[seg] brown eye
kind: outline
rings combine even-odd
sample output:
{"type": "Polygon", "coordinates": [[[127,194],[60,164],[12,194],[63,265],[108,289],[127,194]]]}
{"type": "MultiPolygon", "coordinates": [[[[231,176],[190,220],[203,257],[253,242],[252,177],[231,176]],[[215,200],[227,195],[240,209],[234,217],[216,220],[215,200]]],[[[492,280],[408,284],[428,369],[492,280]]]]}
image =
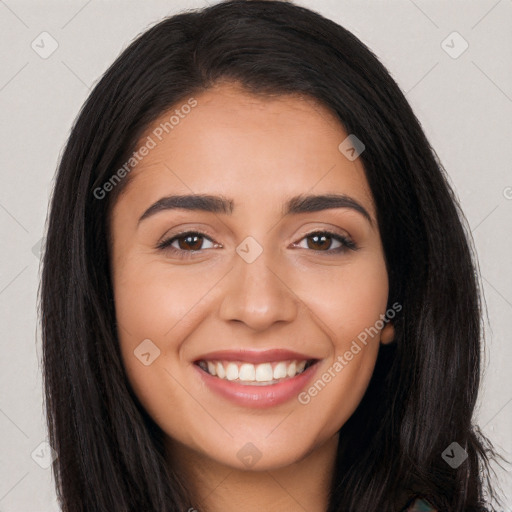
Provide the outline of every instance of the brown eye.
{"type": "Polygon", "coordinates": [[[358,248],[353,241],[346,237],[329,232],[314,232],[304,237],[301,241],[306,240],[306,247],[299,244],[297,245],[301,247],[319,252],[324,252],[333,253],[342,252],[348,249],[356,250],[358,248]],[[338,245],[332,247],[333,243],[338,245]]]}
{"type": "Polygon", "coordinates": [[[324,234],[314,234],[305,238],[309,241],[312,240],[312,243],[308,243],[308,248],[318,250],[329,250],[332,242],[332,238],[328,235],[324,234]]]}
{"type": "Polygon", "coordinates": [[[194,234],[190,234],[188,235],[175,238],[176,241],[178,241],[178,248],[182,250],[200,250],[202,245],[203,237],[202,235],[194,234]]]}
{"type": "Polygon", "coordinates": [[[166,250],[170,250],[171,252],[182,253],[189,253],[206,249],[212,248],[214,245],[211,239],[202,233],[198,232],[185,232],[161,242],[157,245],[157,249],[166,250]],[[209,243],[210,246],[204,247],[205,242],[209,243]]]}

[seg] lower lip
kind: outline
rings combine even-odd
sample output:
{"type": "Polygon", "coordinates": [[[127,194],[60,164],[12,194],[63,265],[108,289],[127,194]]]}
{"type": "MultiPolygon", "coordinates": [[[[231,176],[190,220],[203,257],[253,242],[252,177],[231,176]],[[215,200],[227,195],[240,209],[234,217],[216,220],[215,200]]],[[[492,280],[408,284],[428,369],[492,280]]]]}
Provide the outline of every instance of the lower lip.
{"type": "Polygon", "coordinates": [[[193,365],[203,381],[211,390],[237,404],[245,407],[256,408],[268,408],[282,404],[297,396],[312,378],[316,372],[319,361],[317,362],[296,376],[275,384],[262,386],[249,385],[245,385],[213,376],[203,370],[196,364],[193,365]]]}

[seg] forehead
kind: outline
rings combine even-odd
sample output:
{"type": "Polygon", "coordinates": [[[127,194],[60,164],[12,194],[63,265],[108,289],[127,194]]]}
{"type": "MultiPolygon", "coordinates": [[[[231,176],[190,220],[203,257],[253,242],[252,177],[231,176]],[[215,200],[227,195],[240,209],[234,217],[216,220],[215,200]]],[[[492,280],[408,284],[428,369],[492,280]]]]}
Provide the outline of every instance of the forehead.
{"type": "Polygon", "coordinates": [[[373,210],[372,198],[360,159],[351,161],[340,151],[339,146],[348,135],[341,123],[330,110],[311,98],[297,95],[255,96],[236,85],[227,83],[217,86],[191,98],[185,98],[155,120],[140,139],[137,147],[151,146],[150,150],[132,169],[126,193],[129,197],[135,192],[139,200],[149,201],[168,191],[183,193],[217,193],[249,201],[264,197],[269,201],[307,192],[320,193],[335,191],[355,195],[367,201],[368,209],[373,210]]]}

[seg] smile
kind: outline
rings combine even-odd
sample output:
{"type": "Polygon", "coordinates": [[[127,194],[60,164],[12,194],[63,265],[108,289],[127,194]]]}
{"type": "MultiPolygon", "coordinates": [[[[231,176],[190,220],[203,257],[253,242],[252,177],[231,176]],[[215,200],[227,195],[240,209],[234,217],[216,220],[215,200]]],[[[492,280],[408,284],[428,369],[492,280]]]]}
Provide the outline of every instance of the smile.
{"type": "Polygon", "coordinates": [[[261,409],[275,407],[293,400],[308,384],[314,377],[320,366],[321,359],[315,358],[310,354],[303,354],[286,349],[256,350],[222,350],[200,355],[194,360],[192,366],[204,392],[228,401],[238,406],[261,409]]]}
{"type": "Polygon", "coordinates": [[[309,360],[292,360],[273,362],[265,362],[258,364],[254,364],[242,361],[223,361],[201,360],[197,362],[198,366],[210,375],[225,380],[235,382],[242,385],[263,386],[273,385],[296,376],[302,373],[316,361],[311,359],[309,360]]]}

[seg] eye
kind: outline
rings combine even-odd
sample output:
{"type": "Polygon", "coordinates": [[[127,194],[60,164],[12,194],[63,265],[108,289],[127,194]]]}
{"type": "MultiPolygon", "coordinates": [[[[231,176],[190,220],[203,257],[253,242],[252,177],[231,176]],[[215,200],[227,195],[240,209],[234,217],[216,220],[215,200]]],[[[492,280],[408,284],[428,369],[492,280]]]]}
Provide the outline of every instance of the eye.
{"type": "Polygon", "coordinates": [[[316,231],[305,236],[301,241],[306,241],[306,247],[300,244],[293,244],[299,247],[315,250],[317,252],[337,253],[346,251],[347,250],[357,250],[357,246],[350,238],[334,233],[327,231],[316,231]],[[333,243],[338,245],[333,248],[333,243]]]}
{"type": "Polygon", "coordinates": [[[215,246],[214,242],[207,236],[203,233],[199,232],[189,232],[181,233],[171,238],[163,240],[157,245],[157,249],[169,251],[178,255],[187,257],[192,253],[205,249],[210,249],[215,246]],[[204,247],[203,245],[206,240],[211,246],[204,247]]]}
{"type": "MultiPolygon", "coordinates": [[[[211,249],[215,247],[222,247],[205,234],[197,231],[191,231],[182,233],[162,241],[157,245],[156,249],[168,251],[180,257],[190,257],[195,253],[199,252],[204,249],[211,249]],[[209,246],[204,247],[205,241],[209,246]]],[[[293,244],[294,246],[321,252],[332,254],[340,253],[349,250],[357,250],[358,248],[354,242],[349,238],[338,234],[327,231],[317,231],[307,235],[301,239],[301,243],[293,244]],[[306,246],[301,245],[302,241],[306,241],[306,246]]]]}

